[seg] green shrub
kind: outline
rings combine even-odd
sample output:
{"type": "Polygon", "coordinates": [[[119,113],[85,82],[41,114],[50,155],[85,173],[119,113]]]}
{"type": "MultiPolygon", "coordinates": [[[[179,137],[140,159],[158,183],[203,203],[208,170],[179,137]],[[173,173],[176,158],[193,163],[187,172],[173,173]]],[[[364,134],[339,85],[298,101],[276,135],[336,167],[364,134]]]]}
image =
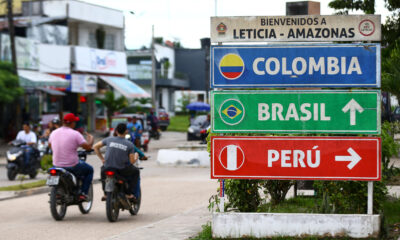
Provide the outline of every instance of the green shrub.
{"type": "Polygon", "coordinates": [[[282,180],[266,180],[268,181],[264,181],[260,184],[264,187],[264,192],[267,196],[268,193],[271,197],[271,203],[272,205],[276,205],[280,203],[285,200],[286,195],[290,188],[294,185],[294,181],[282,180]]]}
{"type": "Polygon", "coordinates": [[[227,210],[231,209],[232,210],[237,210],[241,212],[256,212],[261,202],[261,198],[258,189],[259,191],[260,184],[259,186],[260,180],[225,180],[225,193],[229,201],[225,206],[227,210]]]}
{"type": "MultiPolygon", "coordinates": [[[[367,182],[355,181],[314,181],[314,187],[317,193],[317,196],[323,198],[322,203],[319,208],[321,212],[330,213],[340,213],[363,214],[367,213],[367,182]]],[[[374,213],[381,213],[385,199],[386,199],[387,189],[384,183],[382,181],[378,182],[374,182],[373,199],[373,209],[374,213]]]]}
{"type": "Polygon", "coordinates": [[[47,154],[43,156],[41,160],[41,167],[43,171],[47,172],[47,170],[53,166],[52,161],[52,155],[48,154],[47,154]]]}

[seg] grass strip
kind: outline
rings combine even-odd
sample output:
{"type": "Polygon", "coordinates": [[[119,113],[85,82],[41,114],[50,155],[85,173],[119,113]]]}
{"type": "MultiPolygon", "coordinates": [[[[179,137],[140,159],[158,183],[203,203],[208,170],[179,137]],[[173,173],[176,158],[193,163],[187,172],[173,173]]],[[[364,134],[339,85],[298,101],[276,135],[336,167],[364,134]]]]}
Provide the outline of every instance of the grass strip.
{"type": "Polygon", "coordinates": [[[175,116],[172,116],[170,119],[170,123],[168,127],[168,131],[186,132],[189,126],[189,116],[187,115],[179,115],[175,116]]]}
{"type": "Polygon", "coordinates": [[[26,183],[15,185],[10,186],[0,187],[0,191],[17,191],[24,190],[28,189],[41,187],[46,185],[46,179],[42,179],[44,180],[39,180],[34,182],[26,183]]]}

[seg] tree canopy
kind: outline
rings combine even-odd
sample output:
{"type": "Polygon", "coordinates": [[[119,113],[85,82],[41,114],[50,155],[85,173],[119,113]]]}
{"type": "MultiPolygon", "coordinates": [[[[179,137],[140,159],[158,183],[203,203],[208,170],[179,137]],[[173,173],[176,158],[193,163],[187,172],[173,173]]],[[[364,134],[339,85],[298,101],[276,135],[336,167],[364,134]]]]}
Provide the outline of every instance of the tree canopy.
{"type": "MultiPolygon", "coordinates": [[[[399,15],[400,4],[400,0],[385,0],[385,6],[392,14],[387,18],[382,26],[382,90],[389,92],[396,96],[400,102],[400,64],[399,66],[400,58],[400,13],[399,15]]],[[[349,10],[360,10],[367,14],[375,14],[375,0],[334,0],[329,3],[329,7],[334,8],[338,14],[348,14],[349,10]]]]}
{"type": "Polygon", "coordinates": [[[14,69],[12,63],[8,62],[0,62],[0,103],[10,103],[14,101],[18,96],[22,95],[24,91],[19,85],[19,81],[18,76],[14,73],[14,69]]]}
{"type": "Polygon", "coordinates": [[[101,98],[95,99],[101,102],[107,109],[107,115],[108,125],[111,126],[111,118],[114,113],[115,112],[122,109],[127,106],[127,101],[125,97],[123,96],[120,97],[116,99],[113,91],[107,91],[104,96],[104,98],[101,98]]]}

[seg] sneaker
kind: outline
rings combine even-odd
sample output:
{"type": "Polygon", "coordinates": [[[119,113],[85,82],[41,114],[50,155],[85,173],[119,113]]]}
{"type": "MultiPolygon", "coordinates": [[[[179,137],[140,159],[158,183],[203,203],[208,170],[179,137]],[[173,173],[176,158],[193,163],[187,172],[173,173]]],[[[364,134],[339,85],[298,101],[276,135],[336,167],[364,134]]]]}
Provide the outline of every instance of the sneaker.
{"type": "Polygon", "coordinates": [[[147,156],[143,156],[138,159],[145,161],[149,159],[148,158],[147,156]]]}

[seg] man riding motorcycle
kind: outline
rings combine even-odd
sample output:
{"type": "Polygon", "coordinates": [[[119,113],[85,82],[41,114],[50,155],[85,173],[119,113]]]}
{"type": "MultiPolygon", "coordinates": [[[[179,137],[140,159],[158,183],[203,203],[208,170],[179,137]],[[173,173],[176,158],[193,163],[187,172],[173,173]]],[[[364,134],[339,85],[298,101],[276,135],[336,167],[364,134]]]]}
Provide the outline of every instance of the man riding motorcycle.
{"type": "MultiPolygon", "coordinates": [[[[103,166],[101,170],[101,176],[103,188],[104,192],[104,185],[105,175],[104,171],[107,169],[112,169],[117,170],[117,172],[128,180],[128,186],[127,199],[134,199],[134,189],[137,185],[139,177],[139,169],[133,165],[138,159],[138,155],[135,151],[134,145],[129,141],[124,138],[127,133],[127,126],[123,123],[119,123],[116,128],[115,133],[118,135],[116,136],[109,137],[95,144],[93,148],[96,154],[102,162],[103,166]],[[105,159],[99,149],[104,146],[107,146],[105,155],[105,159]]],[[[105,201],[106,197],[107,196],[103,196],[101,201],[105,201]]]]}
{"type": "Polygon", "coordinates": [[[29,123],[24,123],[23,126],[23,130],[20,131],[17,135],[16,140],[20,140],[26,143],[27,144],[21,147],[24,149],[24,163],[26,167],[29,164],[31,156],[35,150],[33,147],[37,142],[37,138],[35,133],[32,131],[30,129],[29,123]]]}
{"type": "Polygon", "coordinates": [[[53,166],[63,168],[75,174],[75,175],[83,177],[83,182],[79,199],[84,201],[88,198],[87,196],[93,177],[93,167],[82,161],[80,163],[77,153],[78,146],[90,151],[94,140],[93,136],[86,132],[87,137],[86,141],[81,134],[74,129],[76,122],[80,119],[72,113],[70,113],[65,115],[63,119],[64,121],[63,126],[55,130],[50,134],[49,145],[53,152],[53,166]]]}

